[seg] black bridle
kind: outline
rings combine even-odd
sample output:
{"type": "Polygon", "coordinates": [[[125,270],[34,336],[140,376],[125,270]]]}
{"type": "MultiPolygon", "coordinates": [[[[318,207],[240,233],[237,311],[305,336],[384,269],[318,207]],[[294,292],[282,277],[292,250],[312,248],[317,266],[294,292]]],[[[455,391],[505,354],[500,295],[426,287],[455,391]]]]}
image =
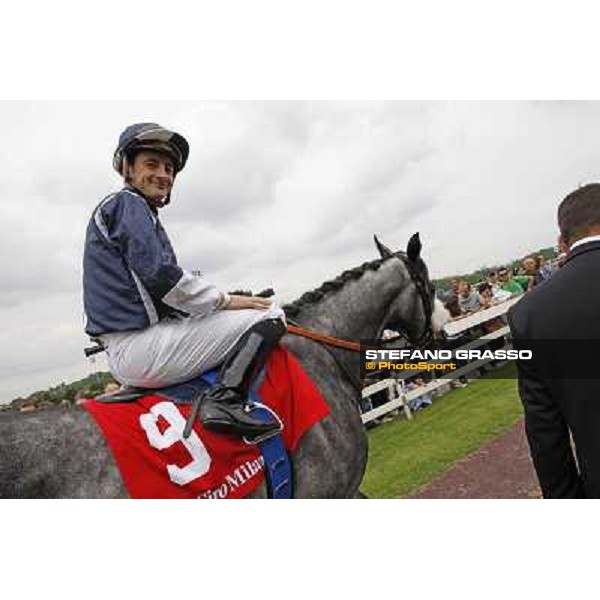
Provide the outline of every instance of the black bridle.
{"type": "MultiPolygon", "coordinates": [[[[418,338],[413,339],[401,324],[390,324],[390,328],[398,332],[403,339],[410,345],[416,348],[421,349],[427,347],[433,342],[434,336],[432,321],[433,307],[433,289],[430,282],[422,270],[418,268],[417,262],[410,259],[404,253],[398,252],[391,255],[400,259],[406,268],[420,298],[425,318],[425,323],[422,331],[418,338]]],[[[397,338],[381,341],[382,344],[391,343],[398,339],[397,338]]]]}

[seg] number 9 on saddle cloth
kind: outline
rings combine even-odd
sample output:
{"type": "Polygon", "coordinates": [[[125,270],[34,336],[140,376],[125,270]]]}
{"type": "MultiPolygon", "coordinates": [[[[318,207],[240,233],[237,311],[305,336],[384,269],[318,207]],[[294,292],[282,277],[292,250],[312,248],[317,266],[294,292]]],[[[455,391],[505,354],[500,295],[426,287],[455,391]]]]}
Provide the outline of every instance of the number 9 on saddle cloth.
{"type": "Polygon", "coordinates": [[[177,404],[191,404],[192,408],[182,436],[187,439],[199,412],[203,427],[218,432],[240,434],[247,443],[257,443],[263,458],[269,498],[291,498],[293,494],[290,462],[281,435],[283,423],[274,411],[260,401],[258,393],[267,358],[287,329],[280,319],[271,319],[256,324],[245,333],[228,356],[218,371],[213,369],[183,383],[154,390],[138,388],[129,388],[116,393],[97,396],[96,401],[110,403],[133,401],[154,391],[177,404]],[[234,411],[242,411],[241,419],[234,411]],[[243,401],[239,403],[240,394],[243,394],[243,401]]]}

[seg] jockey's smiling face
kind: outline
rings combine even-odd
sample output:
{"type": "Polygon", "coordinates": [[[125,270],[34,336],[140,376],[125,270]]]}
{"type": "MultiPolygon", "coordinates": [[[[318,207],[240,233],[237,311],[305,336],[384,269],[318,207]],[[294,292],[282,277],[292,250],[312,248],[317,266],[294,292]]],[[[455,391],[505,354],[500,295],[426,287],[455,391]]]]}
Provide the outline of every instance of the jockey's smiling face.
{"type": "Polygon", "coordinates": [[[132,165],[128,165],[127,178],[128,183],[143,193],[154,206],[161,207],[165,198],[171,190],[174,182],[174,168],[172,160],[164,154],[152,151],[143,150],[137,153],[132,165]]]}

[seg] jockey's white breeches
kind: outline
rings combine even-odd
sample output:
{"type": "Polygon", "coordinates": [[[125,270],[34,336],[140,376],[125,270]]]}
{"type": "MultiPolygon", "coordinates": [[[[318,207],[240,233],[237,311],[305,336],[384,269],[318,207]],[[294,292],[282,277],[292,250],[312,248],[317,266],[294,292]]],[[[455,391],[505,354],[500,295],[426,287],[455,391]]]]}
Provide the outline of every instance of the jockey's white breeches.
{"type": "Polygon", "coordinates": [[[146,388],[163,387],[188,380],[220,364],[239,339],[252,325],[263,320],[278,318],[285,320],[283,310],[276,304],[267,309],[220,310],[208,315],[179,319],[166,319],[142,330],[111,333],[100,337],[107,349],[109,369],[116,380],[125,385],[146,388]]]}

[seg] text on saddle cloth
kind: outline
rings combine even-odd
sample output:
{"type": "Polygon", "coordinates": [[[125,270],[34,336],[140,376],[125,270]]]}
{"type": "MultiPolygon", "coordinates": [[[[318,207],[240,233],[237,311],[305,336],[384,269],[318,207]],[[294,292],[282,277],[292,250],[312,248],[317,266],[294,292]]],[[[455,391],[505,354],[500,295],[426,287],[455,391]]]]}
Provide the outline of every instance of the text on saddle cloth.
{"type": "MultiPolygon", "coordinates": [[[[165,399],[162,394],[152,392],[132,402],[107,404],[89,400],[84,406],[94,418],[103,432],[118,464],[129,495],[136,498],[238,498],[246,496],[259,486],[264,479],[264,460],[257,447],[237,438],[208,431],[197,421],[189,438],[183,439],[183,430],[191,407],[187,404],[175,404],[165,399]]],[[[329,407],[298,361],[287,349],[277,348],[270,354],[259,390],[260,399],[281,418],[284,424],[282,435],[285,448],[291,453],[295,450],[303,434],[330,412],[329,407]]]]}

